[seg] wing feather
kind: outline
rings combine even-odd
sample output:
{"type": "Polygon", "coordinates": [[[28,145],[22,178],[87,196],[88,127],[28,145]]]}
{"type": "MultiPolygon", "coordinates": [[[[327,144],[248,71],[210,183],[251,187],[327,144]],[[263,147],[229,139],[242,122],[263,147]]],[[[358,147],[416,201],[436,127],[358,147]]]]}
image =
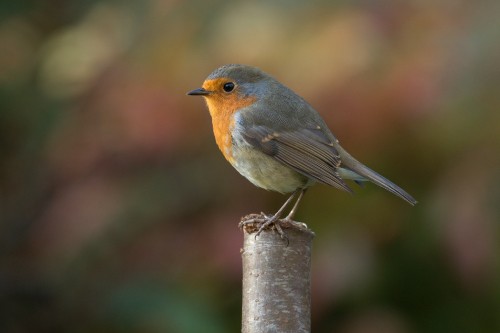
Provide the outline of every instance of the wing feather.
{"type": "Polygon", "coordinates": [[[274,158],[278,161],[300,173],[319,182],[350,192],[353,192],[337,173],[337,169],[341,161],[337,151],[332,145],[331,141],[315,129],[302,129],[299,131],[292,131],[276,133],[263,126],[254,126],[245,129],[244,136],[247,142],[257,149],[274,158]]]}

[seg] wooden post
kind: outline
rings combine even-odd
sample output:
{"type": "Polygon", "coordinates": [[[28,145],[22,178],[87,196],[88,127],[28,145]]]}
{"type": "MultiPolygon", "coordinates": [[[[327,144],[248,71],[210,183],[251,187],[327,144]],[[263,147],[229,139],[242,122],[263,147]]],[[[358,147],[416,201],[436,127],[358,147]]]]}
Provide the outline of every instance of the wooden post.
{"type": "MultiPolygon", "coordinates": [[[[280,224],[288,239],[284,239],[274,230],[263,230],[259,236],[255,237],[257,226],[250,224],[244,225],[244,246],[242,250],[243,276],[242,333],[311,333],[311,305],[310,292],[311,250],[314,234],[305,224],[296,222],[280,224]]],[[[256,218],[253,214],[242,219],[256,218]]]]}

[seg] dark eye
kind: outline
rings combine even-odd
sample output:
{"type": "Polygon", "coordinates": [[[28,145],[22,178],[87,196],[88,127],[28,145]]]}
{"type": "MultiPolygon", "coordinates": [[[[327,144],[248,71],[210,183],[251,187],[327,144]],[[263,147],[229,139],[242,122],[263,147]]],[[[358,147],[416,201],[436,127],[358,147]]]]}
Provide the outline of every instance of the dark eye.
{"type": "Polygon", "coordinates": [[[223,85],[223,90],[226,92],[230,92],[234,89],[235,85],[233,82],[228,82],[223,85]]]}

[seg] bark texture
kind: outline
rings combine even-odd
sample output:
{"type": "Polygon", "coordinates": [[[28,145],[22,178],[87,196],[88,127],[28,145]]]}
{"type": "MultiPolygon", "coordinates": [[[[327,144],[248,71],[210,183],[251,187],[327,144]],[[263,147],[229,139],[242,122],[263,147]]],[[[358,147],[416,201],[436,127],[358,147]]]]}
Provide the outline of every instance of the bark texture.
{"type": "MultiPolygon", "coordinates": [[[[311,324],[311,297],[310,292],[311,250],[314,233],[304,224],[295,222],[280,224],[288,239],[284,239],[274,230],[264,230],[259,236],[255,237],[256,227],[252,224],[244,226],[244,246],[242,251],[243,275],[242,333],[291,333],[309,333],[311,324]]],[[[243,218],[248,219],[256,215],[243,218]]]]}

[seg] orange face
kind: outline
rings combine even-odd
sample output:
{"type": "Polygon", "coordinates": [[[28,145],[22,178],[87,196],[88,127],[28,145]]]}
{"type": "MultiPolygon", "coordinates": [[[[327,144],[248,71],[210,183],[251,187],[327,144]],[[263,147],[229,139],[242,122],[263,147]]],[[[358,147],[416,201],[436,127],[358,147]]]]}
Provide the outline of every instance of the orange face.
{"type": "Polygon", "coordinates": [[[211,93],[204,96],[212,118],[214,134],[217,145],[227,160],[233,164],[232,150],[231,133],[234,127],[234,115],[237,111],[254,103],[255,97],[243,96],[239,94],[238,86],[234,84],[234,89],[230,91],[224,91],[224,85],[228,83],[234,83],[230,78],[219,78],[211,80],[206,80],[203,84],[203,88],[211,93]]]}

